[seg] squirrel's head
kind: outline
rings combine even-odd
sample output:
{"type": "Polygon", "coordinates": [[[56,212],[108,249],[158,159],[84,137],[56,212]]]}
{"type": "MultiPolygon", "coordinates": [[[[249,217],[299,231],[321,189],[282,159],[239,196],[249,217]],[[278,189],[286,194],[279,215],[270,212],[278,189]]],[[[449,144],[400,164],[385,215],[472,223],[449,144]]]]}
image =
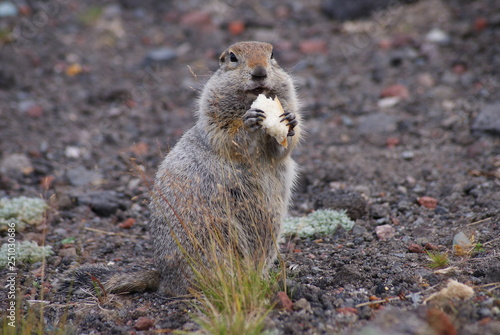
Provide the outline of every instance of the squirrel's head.
{"type": "Polygon", "coordinates": [[[226,77],[234,78],[233,85],[238,85],[241,90],[250,95],[269,94],[273,94],[280,82],[280,78],[284,73],[277,63],[273,56],[273,46],[269,43],[249,41],[251,42],[238,42],[228,47],[221,55],[219,59],[219,72],[226,77]]]}

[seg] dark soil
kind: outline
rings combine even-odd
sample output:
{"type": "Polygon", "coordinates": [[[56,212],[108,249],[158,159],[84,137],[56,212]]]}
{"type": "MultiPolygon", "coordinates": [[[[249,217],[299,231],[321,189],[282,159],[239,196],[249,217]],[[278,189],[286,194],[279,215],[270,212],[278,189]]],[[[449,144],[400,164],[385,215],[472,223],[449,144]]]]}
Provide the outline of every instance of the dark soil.
{"type": "Polygon", "coordinates": [[[32,300],[46,300],[47,333],[62,319],[75,334],[132,333],[139,329],[197,329],[190,319],[191,303],[149,293],[110,297],[106,302],[75,297],[70,300],[55,294],[52,284],[63,271],[80,264],[111,263],[122,269],[152,264],[152,247],[148,238],[148,186],[138,169],[150,180],[165,153],[194,122],[193,113],[200,88],[217,67],[217,55],[231,43],[241,40],[262,40],[274,43],[276,60],[294,76],[303,105],[307,137],[293,155],[302,169],[291,212],[299,217],[319,208],[345,208],[356,223],[353,230],[308,239],[288,238],[281,248],[288,272],[293,311],[273,310],[267,325],[281,334],[500,334],[500,287],[488,284],[500,281],[500,1],[422,0],[413,4],[383,3],[377,12],[346,23],[338,19],[358,17],[355,10],[342,15],[342,2],[313,0],[284,2],[115,0],[103,1],[46,0],[20,2],[16,16],[0,18],[0,197],[42,196],[52,204],[47,224],[18,232],[18,240],[44,240],[56,250],[45,268],[45,281],[41,283],[41,264],[19,265],[18,289],[28,304],[40,305],[32,300]],[[431,300],[424,305],[423,300],[444,287],[451,277],[476,289],[472,299],[431,300]],[[442,274],[430,268],[424,246],[448,253],[453,271],[442,274]],[[452,252],[453,237],[461,231],[483,245],[475,251],[458,256],[452,252]],[[437,208],[428,208],[418,202],[423,195],[437,200],[437,208]],[[395,235],[386,239],[375,231],[381,225],[395,235]],[[67,237],[74,237],[74,244],[60,244],[67,237]],[[374,298],[385,302],[361,306],[374,298]]]}

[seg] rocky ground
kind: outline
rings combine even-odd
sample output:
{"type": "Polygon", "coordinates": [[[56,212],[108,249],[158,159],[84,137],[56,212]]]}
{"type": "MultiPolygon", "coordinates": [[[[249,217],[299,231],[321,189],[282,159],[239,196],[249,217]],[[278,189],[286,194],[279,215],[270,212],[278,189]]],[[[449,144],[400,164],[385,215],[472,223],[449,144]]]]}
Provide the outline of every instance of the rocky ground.
{"type": "Polygon", "coordinates": [[[370,7],[352,8],[338,1],[300,0],[285,2],[116,0],[102,1],[49,0],[20,2],[0,10],[0,70],[0,197],[33,196],[46,198],[51,207],[47,223],[17,232],[18,240],[44,241],[55,250],[45,269],[45,281],[41,280],[41,263],[18,265],[18,289],[27,301],[46,300],[47,333],[62,319],[75,334],[130,333],[146,330],[196,329],[189,317],[190,301],[170,300],[153,293],[112,297],[106,304],[80,299],[69,301],[54,294],[53,283],[59,274],[76,264],[113,263],[121,269],[152,263],[152,249],[147,235],[148,211],[148,185],[141,175],[151,178],[164,154],[194,122],[193,113],[200,88],[217,67],[217,56],[227,45],[240,40],[260,40],[274,43],[276,60],[294,76],[303,105],[307,137],[293,155],[302,168],[291,214],[299,217],[319,208],[347,209],[356,224],[353,230],[307,239],[288,237],[281,247],[287,269],[294,307],[290,310],[277,309],[269,316],[268,327],[284,334],[500,334],[500,34],[500,3],[494,0],[460,1],[376,2],[377,11],[370,13],[370,7]],[[474,288],[473,298],[425,299],[445,287],[450,278],[474,288]],[[432,269],[425,250],[437,250],[449,257],[445,272],[432,269]],[[453,250],[453,238],[461,231],[470,239],[475,250],[453,250]]]}

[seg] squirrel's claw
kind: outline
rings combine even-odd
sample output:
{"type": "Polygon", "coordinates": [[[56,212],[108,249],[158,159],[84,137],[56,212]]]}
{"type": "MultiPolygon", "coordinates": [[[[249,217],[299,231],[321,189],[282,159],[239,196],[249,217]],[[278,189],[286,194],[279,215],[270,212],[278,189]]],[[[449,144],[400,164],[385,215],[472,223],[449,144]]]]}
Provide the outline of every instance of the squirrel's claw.
{"type": "Polygon", "coordinates": [[[250,129],[251,131],[255,131],[261,128],[263,119],[265,119],[265,114],[262,110],[256,109],[249,109],[245,114],[243,118],[244,125],[250,129]]]}
{"type": "Polygon", "coordinates": [[[295,135],[295,131],[293,130],[298,123],[298,122],[294,113],[288,112],[286,112],[282,114],[281,113],[280,117],[283,117],[280,122],[287,121],[287,125],[289,128],[289,130],[287,136],[293,136],[295,135]]]}

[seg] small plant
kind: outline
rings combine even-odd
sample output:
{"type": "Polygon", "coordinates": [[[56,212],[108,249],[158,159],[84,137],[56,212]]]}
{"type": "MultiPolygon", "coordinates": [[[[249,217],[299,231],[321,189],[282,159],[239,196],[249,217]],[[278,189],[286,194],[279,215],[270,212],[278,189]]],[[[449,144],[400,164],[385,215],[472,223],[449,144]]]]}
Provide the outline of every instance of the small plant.
{"type": "Polygon", "coordinates": [[[443,268],[447,266],[448,266],[449,262],[448,254],[444,252],[432,251],[427,251],[427,255],[430,261],[429,266],[430,268],[435,269],[443,268]]]}
{"type": "Polygon", "coordinates": [[[476,253],[480,253],[485,251],[484,247],[483,249],[483,244],[478,242],[474,246],[473,252],[476,253]]]}
{"type": "Polygon", "coordinates": [[[255,267],[255,263],[236,257],[231,260],[232,264],[228,266],[220,263],[210,267],[211,271],[202,271],[195,273],[196,287],[199,291],[194,293],[197,300],[196,307],[199,313],[193,319],[200,325],[202,334],[263,334],[265,323],[265,319],[273,307],[271,299],[278,285],[277,275],[264,275],[262,267],[255,267]]]}
{"type": "MultiPolygon", "coordinates": [[[[38,246],[37,242],[31,241],[23,241],[21,242],[16,242],[14,247],[15,251],[15,258],[16,262],[27,263],[32,263],[39,262],[52,255],[53,253],[51,246],[38,246]]],[[[1,246],[0,251],[0,268],[5,267],[8,263],[8,256],[12,254],[12,244],[5,243],[1,246]]]]}
{"type": "Polygon", "coordinates": [[[86,25],[92,25],[96,23],[102,15],[103,11],[104,10],[100,7],[93,6],[82,12],[79,16],[79,20],[86,25]]]}
{"type": "Polygon", "coordinates": [[[61,245],[65,246],[70,245],[71,245],[75,244],[76,238],[74,237],[70,237],[66,238],[60,241],[61,245]]]}
{"type": "Polygon", "coordinates": [[[0,231],[7,230],[10,224],[14,223],[17,231],[21,231],[25,229],[26,225],[37,225],[43,222],[44,218],[44,214],[48,207],[47,203],[42,199],[22,196],[20,197],[10,199],[6,198],[0,199],[0,231]]]}
{"type": "Polygon", "coordinates": [[[347,230],[353,229],[354,223],[347,215],[345,211],[339,211],[328,209],[321,209],[323,210],[318,210],[311,213],[305,217],[291,217],[284,220],[283,229],[284,235],[295,234],[301,237],[309,237],[317,234],[321,234],[325,235],[334,233],[336,229],[340,226],[347,230]]]}

